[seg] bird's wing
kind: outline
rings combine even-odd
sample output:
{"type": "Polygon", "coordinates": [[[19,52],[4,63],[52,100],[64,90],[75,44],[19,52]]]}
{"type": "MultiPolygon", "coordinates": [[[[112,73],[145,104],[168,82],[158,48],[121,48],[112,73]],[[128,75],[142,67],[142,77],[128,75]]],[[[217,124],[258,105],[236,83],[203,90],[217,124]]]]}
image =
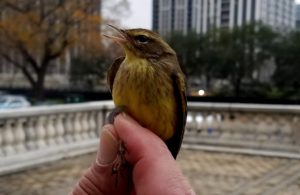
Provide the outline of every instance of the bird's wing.
{"type": "Polygon", "coordinates": [[[173,73],[171,76],[173,84],[175,98],[177,107],[176,110],[177,117],[176,122],[176,127],[174,135],[170,139],[166,141],[166,143],[174,158],[176,159],[176,158],[181,146],[185,128],[187,113],[187,106],[185,82],[184,75],[179,73],[173,73]]]}
{"type": "Polygon", "coordinates": [[[124,56],[122,57],[117,58],[114,62],[110,67],[107,73],[107,82],[109,86],[111,92],[112,94],[114,80],[117,72],[119,68],[123,61],[124,61],[125,57],[124,56]]]}

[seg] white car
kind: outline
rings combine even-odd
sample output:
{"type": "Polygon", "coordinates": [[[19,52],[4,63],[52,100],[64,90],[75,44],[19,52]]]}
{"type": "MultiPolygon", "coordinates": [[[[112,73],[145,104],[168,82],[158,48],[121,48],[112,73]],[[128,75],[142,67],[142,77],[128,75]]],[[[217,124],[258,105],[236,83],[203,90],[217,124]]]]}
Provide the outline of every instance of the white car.
{"type": "Polygon", "coordinates": [[[12,95],[1,95],[0,98],[0,110],[3,110],[17,108],[23,108],[30,107],[31,105],[31,104],[24,96],[12,95]]]}

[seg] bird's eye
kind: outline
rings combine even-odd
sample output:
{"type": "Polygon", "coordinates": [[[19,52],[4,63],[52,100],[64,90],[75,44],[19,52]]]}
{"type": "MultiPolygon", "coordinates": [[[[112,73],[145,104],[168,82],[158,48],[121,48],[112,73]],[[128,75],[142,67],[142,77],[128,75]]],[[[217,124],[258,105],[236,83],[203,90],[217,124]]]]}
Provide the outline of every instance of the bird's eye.
{"type": "Polygon", "coordinates": [[[136,37],[135,35],[135,40],[141,43],[145,43],[149,41],[149,38],[147,36],[143,35],[137,35],[136,37]]]}

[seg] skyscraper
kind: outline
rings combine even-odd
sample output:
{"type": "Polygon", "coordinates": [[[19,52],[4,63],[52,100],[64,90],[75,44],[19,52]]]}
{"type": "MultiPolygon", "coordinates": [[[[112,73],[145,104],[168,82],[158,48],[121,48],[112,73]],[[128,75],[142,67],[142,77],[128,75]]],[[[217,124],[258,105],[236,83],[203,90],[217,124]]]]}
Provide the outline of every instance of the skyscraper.
{"type": "Polygon", "coordinates": [[[296,26],[297,30],[300,30],[300,4],[296,5],[296,26]]]}
{"type": "Polygon", "coordinates": [[[255,21],[260,21],[265,24],[271,26],[274,30],[282,32],[289,31],[295,27],[295,15],[294,8],[295,4],[294,0],[215,0],[153,0],[153,29],[163,35],[165,35],[169,32],[176,31],[186,32],[190,30],[193,30],[199,33],[205,33],[211,28],[227,27],[231,28],[255,21]]]}

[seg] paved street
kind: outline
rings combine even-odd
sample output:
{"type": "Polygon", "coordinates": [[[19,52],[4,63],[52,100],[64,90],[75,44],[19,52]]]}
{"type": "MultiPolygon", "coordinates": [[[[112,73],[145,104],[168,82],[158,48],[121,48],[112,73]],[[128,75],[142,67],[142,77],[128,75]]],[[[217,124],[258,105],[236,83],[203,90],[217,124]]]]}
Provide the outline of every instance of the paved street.
{"type": "MultiPolygon", "coordinates": [[[[254,156],[207,152],[192,150],[182,150],[178,159],[178,161],[183,171],[190,181],[198,194],[209,195],[299,195],[300,189],[300,160],[294,160],[254,156]]],[[[44,165],[34,169],[19,173],[0,177],[0,195],[54,195],[67,194],[80,176],[88,166],[95,154],[89,154],[82,156],[63,160],[48,165],[44,165]]]]}

